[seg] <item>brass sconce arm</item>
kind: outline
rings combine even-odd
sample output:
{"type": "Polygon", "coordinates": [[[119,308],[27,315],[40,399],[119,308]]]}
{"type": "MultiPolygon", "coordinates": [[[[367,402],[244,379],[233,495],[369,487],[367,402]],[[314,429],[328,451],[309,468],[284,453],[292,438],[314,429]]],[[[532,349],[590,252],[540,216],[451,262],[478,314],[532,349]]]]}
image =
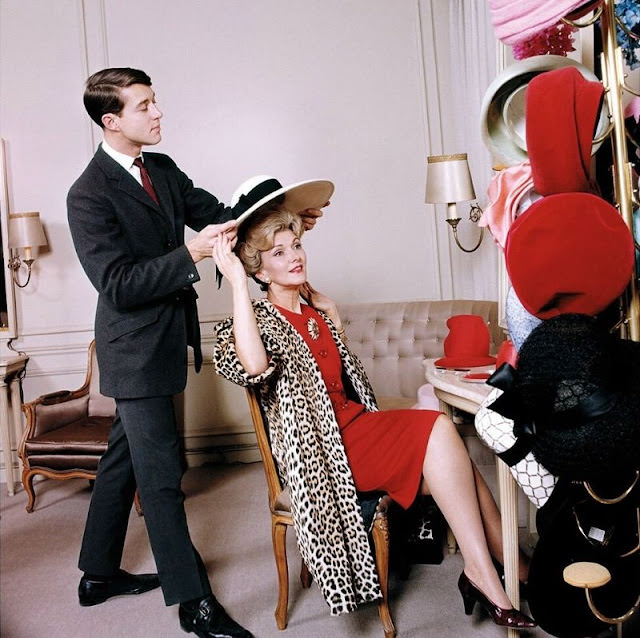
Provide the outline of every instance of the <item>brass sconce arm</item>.
{"type": "MultiPolygon", "coordinates": [[[[473,252],[479,248],[483,239],[484,228],[480,228],[480,231],[477,242],[473,248],[466,248],[460,243],[457,230],[458,225],[462,218],[455,217],[457,218],[449,218],[446,220],[452,229],[455,242],[459,249],[467,253],[473,252]]],[[[482,214],[482,209],[476,204],[472,204],[470,210],[469,219],[474,223],[478,222],[482,214]]]]}
{"type": "MultiPolygon", "coordinates": [[[[475,200],[475,192],[468,164],[466,153],[449,155],[431,156],[427,157],[427,177],[425,203],[447,203],[447,216],[446,220],[452,229],[455,243],[463,252],[470,253],[478,249],[482,241],[484,229],[482,227],[477,242],[473,248],[467,248],[462,245],[458,236],[458,225],[461,220],[457,212],[457,202],[475,200]]],[[[470,205],[469,220],[473,223],[477,223],[482,215],[482,209],[475,203],[470,205]]]]}
{"type": "Polygon", "coordinates": [[[21,260],[19,256],[13,255],[8,261],[8,267],[12,272],[12,277],[14,284],[20,288],[25,288],[28,284],[31,278],[32,266],[34,259],[25,259],[21,260]],[[18,272],[22,264],[26,264],[28,272],[26,281],[21,284],[18,279],[18,272]]]}

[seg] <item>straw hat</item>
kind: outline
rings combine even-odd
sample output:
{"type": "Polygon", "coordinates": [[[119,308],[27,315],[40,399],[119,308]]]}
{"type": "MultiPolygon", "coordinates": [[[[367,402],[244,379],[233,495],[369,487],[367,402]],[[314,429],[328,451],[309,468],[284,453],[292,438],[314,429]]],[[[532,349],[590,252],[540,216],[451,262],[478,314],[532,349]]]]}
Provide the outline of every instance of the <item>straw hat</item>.
{"type": "Polygon", "coordinates": [[[240,225],[253,213],[266,204],[281,196],[283,200],[282,204],[294,214],[310,208],[320,209],[327,204],[334,190],[334,184],[328,180],[308,180],[292,184],[285,187],[275,178],[267,175],[258,175],[248,179],[237,188],[232,197],[230,205],[233,209],[234,217],[240,225]]]}
{"type": "MultiPolygon", "coordinates": [[[[570,58],[553,55],[538,55],[511,64],[495,77],[485,92],[481,108],[481,131],[482,137],[496,164],[502,166],[510,166],[528,160],[525,116],[527,87],[531,79],[542,73],[569,66],[575,66],[587,80],[598,82],[597,76],[585,66],[570,58]]],[[[608,111],[604,107],[600,112],[595,137],[599,137],[606,131],[608,124],[608,111]]],[[[591,151],[595,152],[600,144],[596,144],[591,151]]]]}

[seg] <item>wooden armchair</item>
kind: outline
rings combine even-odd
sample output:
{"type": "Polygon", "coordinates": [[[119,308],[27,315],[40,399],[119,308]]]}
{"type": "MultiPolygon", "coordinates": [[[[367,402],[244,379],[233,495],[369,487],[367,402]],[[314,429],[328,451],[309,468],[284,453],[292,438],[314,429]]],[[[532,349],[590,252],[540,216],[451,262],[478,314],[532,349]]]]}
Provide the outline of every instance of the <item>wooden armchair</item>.
{"type": "MultiPolygon", "coordinates": [[[[268,436],[255,388],[249,387],[247,393],[250,410],[267,482],[269,507],[272,521],[272,539],[278,578],[279,595],[275,615],[277,627],[282,630],[286,628],[289,586],[288,581],[288,567],[286,549],[286,534],[288,526],[293,526],[289,490],[282,487],[271,450],[268,436]]],[[[385,638],[394,638],[396,632],[388,604],[389,539],[387,512],[390,502],[389,496],[384,496],[374,514],[374,522],[371,534],[375,551],[375,560],[383,597],[378,604],[378,610],[385,638]]],[[[311,576],[303,560],[300,577],[302,586],[308,588],[311,583],[311,576]]]]}
{"type": "MultiPolygon", "coordinates": [[[[33,512],[36,497],[33,484],[34,476],[39,474],[51,479],[62,480],[76,478],[95,479],[99,461],[107,446],[110,429],[115,416],[115,401],[99,392],[99,374],[94,340],[89,344],[87,372],[84,384],[75,391],[64,390],[43,395],[32,401],[23,404],[22,409],[26,416],[26,426],[18,450],[23,465],[22,482],[28,497],[27,512],[33,512]]],[[[141,513],[140,505],[136,493],[136,510],[141,513]]]]}

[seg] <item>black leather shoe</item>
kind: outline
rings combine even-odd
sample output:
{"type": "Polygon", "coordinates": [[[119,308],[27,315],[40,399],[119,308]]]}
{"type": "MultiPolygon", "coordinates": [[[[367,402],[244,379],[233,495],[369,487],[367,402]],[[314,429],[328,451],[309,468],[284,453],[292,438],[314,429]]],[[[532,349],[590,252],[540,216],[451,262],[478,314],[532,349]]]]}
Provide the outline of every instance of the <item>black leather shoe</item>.
{"type": "Polygon", "coordinates": [[[189,604],[183,603],[179,605],[179,616],[181,628],[187,632],[193,632],[200,638],[253,638],[252,634],[230,618],[220,603],[211,595],[189,604]]]}
{"type": "Polygon", "coordinates": [[[144,574],[136,575],[130,574],[123,570],[119,570],[115,576],[108,578],[100,578],[83,576],[78,587],[79,602],[81,606],[90,606],[99,604],[114,596],[140,594],[155,589],[161,585],[157,574],[144,574]]]}

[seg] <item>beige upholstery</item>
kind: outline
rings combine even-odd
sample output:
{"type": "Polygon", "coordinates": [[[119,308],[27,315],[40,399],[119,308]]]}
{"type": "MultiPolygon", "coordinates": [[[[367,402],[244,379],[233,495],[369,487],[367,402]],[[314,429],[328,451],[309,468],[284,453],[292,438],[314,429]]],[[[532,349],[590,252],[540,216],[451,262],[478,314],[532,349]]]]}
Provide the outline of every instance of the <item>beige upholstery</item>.
{"type": "MultiPolygon", "coordinates": [[[[349,348],[361,359],[380,403],[384,403],[387,397],[404,397],[415,402],[418,388],[425,383],[424,359],[444,356],[443,342],[449,332],[446,322],[450,316],[462,314],[473,314],[482,316],[489,328],[491,338],[490,353],[496,353],[505,336],[498,324],[498,303],[490,301],[442,300],[438,301],[417,301],[341,304],[338,309],[348,338],[349,348]]],[[[407,408],[413,403],[407,402],[407,408]]]]}

